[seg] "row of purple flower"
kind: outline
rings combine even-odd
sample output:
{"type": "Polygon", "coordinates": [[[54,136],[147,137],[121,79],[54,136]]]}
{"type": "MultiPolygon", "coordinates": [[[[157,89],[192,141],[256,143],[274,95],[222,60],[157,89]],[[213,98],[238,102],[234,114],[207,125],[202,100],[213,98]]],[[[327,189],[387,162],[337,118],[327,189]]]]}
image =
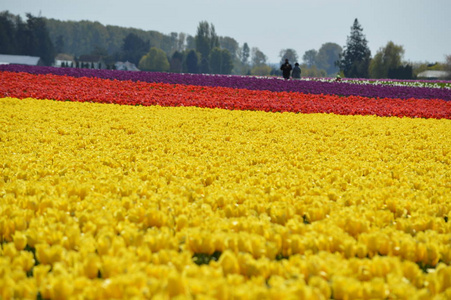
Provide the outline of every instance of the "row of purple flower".
{"type": "Polygon", "coordinates": [[[252,90],[265,90],[277,92],[283,91],[316,94],[323,94],[349,96],[353,95],[374,98],[393,98],[408,99],[412,98],[421,99],[434,99],[451,100],[451,90],[447,89],[442,89],[422,87],[394,86],[388,86],[364,84],[358,84],[342,82],[326,82],[306,80],[293,80],[285,81],[278,78],[266,78],[247,76],[219,75],[191,74],[168,73],[152,72],[139,72],[108,70],[43,67],[39,66],[7,65],[0,65],[0,71],[23,72],[34,74],[46,74],[65,75],[75,77],[94,77],[115,80],[124,80],[192,85],[218,87],[216,86],[235,88],[240,88],[252,90]]]}

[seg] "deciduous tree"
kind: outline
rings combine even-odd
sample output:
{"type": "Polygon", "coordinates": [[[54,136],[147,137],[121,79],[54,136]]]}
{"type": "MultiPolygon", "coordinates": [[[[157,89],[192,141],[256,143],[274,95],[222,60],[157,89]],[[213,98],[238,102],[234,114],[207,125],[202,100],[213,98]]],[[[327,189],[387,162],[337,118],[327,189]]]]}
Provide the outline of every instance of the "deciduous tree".
{"type": "Polygon", "coordinates": [[[208,60],[211,50],[216,47],[219,47],[219,39],[216,33],[214,25],[209,23],[205,21],[199,23],[197,30],[197,33],[195,37],[196,50],[201,54],[201,72],[206,73],[210,73],[208,62],[208,60]]]}
{"type": "Polygon", "coordinates": [[[395,69],[402,65],[402,59],[404,52],[403,46],[396,45],[391,41],[389,41],[386,46],[379,49],[374,57],[371,61],[369,69],[369,73],[371,78],[388,78],[388,74],[390,69],[395,69]]]}
{"type": "Polygon", "coordinates": [[[292,65],[296,62],[298,62],[298,57],[297,52],[293,49],[283,49],[279,51],[279,56],[281,59],[280,64],[283,64],[285,61],[287,58],[292,65]]]}
{"type": "Polygon", "coordinates": [[[232,58],[233,59],[237,58],[238,54],[239,46],[238,42],[234,39],[230,37],[219,37],[219,40],[220,48],[228,50],[232,58]]]}
{"type": "Polygon", "coordinates": [[[253,47],[251,53],[251,58],[252,64],[253,66],[257,66],[266,64],[267,58],[267,56],[261,51],[256,47],[253,47]]]}
{"type": "Polygon", "coordinates": [[[445,69],[448,73],[447,79],[451,79],[451,55],[447,55],[445,58],[445,69]]]}
{"type": "Polygon", "coordinates": [[[253,75],[260,76],[269,76],[271,73],[271,67],[267,65],[263,64],[262,64],[254,66],[251,70],[251,74],[253,75]]]}
{"type": "Polygon", "coordinates": [[[146,71],[150,71],[165,72],[169,71],[170,66],[165,52],[162,50],[158,48],[154,47],[152,47],[148,53],[144,56],[141,59],[139,63],[139,69],[146,71]]]}
{"type": "Polygon", "coordinates": [[[335,43],[330,43],[330,42],[322,45],[317,54],[316,59],[316,66],[320,69],[322,69],[326,71],[328,75],[333,75],[335,74],[340,70],[336,62],[341,58],[339,57],[342,52],[342,47],[335,43]]]}
{"type": "Polygon", "coordinates": [[[213,48],[210,54],[210,63],[211,73],[216,74],[229,74],[231,73],[233,68],[233,64],[232,57],[230,53],[227,49],[221,49],[217,47],[213,48]]]}
{"type": "Polygon", "coordinates": [[[309,67],[305,64],[303,65],[301,65],[302,73],[302,77],[313,77],[317,78],[322,77],[326,77],[327,75],[326,71],[322,69],[318,69],[315,64],[314,66],[309,67]]]}
{"type": "Polygon", "coordinates": [[[150,45],[149,41],[145,41],[134,33],[130,33],[123,39],[123,44],[121,50],[120,59],[124,61],[128,61],[137,65],[142,57],[149,51],[150,45]]]}
{"type": "Polygon", "coordinates": [[[303,61],[306,66],[310,68],[311,67],[315,65],[316,65],[316,59],[318,52],[317,50],[313,49],[306,51],[303,56],[303,61]]]}

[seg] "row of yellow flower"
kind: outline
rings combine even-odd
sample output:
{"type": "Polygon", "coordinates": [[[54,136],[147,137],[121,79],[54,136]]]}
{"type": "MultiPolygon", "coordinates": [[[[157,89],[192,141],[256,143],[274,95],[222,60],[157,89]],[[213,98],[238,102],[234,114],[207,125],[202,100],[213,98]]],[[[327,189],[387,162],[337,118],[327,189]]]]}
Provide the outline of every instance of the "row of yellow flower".
{"type": "Polygon", "coordinates": [[[451,224],[448,220],[451,208],[451,120],[446,120],[256,112],[184,107],[140,107],[27,99],[2,98],[0,105],[0,298],[101,299],[121,298],[134,299],[331,299],[451,299],[451,224]]]}

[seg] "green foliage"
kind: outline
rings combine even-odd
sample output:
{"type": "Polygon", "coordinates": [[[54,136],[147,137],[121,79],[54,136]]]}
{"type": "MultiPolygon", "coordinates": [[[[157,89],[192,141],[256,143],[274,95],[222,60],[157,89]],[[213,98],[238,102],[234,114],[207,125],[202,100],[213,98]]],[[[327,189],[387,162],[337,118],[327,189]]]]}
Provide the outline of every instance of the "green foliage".
{"type": "Polygon", "coordinates": [[[121,61],[128,61],[138,66],[140,59],[150,50],[150,45],[149,41],[145,41],[134,33],[130,33],[124,38],[121,50],[118,56],[121,61]]]}
{"type": "Polygon", "coordinates": [[[265,54],[256,47],[253,47],[251,51],[251,60],[252,64],[255,68],[255,66],[265,65],[267,60],[267,58],[265,54]]]}
{"type": "Polygon", "coordinates": [[[447,79],[450,80],[451,80],[451,55],[447,55],[446,58],[446,60],[444,66],[445,71],[448,71],[448,75],[447,79]]]}
{"type": "Polygon", "coordinates": [[[302,72],[301,75],[303,77],[325,77],[327,76],[327,72],[326,71],[322,69],[318,69],[315,65],[311,67],[308,67],[308,66],[304,64],[305,65],[301,65],[302,72]]]}
{"type": "Polygon", "coordinates": [[[400,66],[394,68],[390,68],[388,71],[388,75],[387,77],[391,79],[413,79],[413,73],[412,66],[408,64],[400,66]]]}
{"type": "Polygon", "coordinates": [[[285,59],[288,59],[291,64],[294,65],[295,62],[298,62],[298,57],[297,52],[293,49],[282,49],[279,53],[279,57],[281,58],[280,63],[281,64],[285,63],[285,59]]]}
{"type": "Polygon", "coordinates": [[[244,43],[241,49],[240,54],[240,59],[242,63],[242,64],[246,65],[248,62],[250,55],[250,49],[247,43],[244,43]]]}
{"type": "Polygon", "coordinates": [[[339,59],[342,52],[342,48],[338,44],[332,43],[326,43],[321,46],[318,52],[315,60],[316,62],[316,66],[320,69],[327,71],[327,75],[332,76],[336,74],[339,70],[338,64],[336,64],[339,59]]]}
{"type": "Polygon", "coordinates": [[[365,37],[362,32],[363,30],[357,19],[356,18],[353,25],[351,28],[351,34],[352,35],[348,36],[347,43],[341,56],[339,64],[341,69],[346,77],[351,78],[368,78],[368,71],[371,58],[371,52],[367,45],[367,41],[365,37]]]}
{"type": "Polygon", "coordinates": [[[402,46],[395,45],[392,41],[389,41],[385,47],[379,49],[375,56],[371,61],[369,68],[369,74],[371,78],[389,78],[389,69],[393,70],[397,69],[402,66],[402,59],[404,52],[404,50],[402,46]]]}
{"type": "Polygon", "coordinates": [[[22,21],[7,11],[0,13],[0,53],[5,54],[15,54],[18,49],[18,44],[17,46],[18,41],[15,36],[17,33],[16,24],[22,21]]]}
{"type": "Polygon", "coordinates": [[[209,264],[210,261],[218,261],[222,253],[223,252],[217,251],[216,250],[213,254],[199,253],[195,253],[192,258],[193,262],[197,264],[198,265],[209,264]]]}
{"type": "Polygon", "coordinates": [[[56,53],[63,53],[64,45],[64,41],[63,36],[59,35],[56,40],[54,44],[55,44],[55,49],[56,53]]]}
{"type": "Polygon", "coordinates": [[[316,60],[318,52],[317,50],[313,49],[306,51],[303,56],[303,61],[306,66],[310,68],[311,67],[315,65],[316,65],[316,60]]]}
{"type": "Polygon", "coordinates": [[[35,17],[30,14],[27,14],[27,26],[30,33],[31,48],[32,54],[39,57],[43,60],[45,65],[52,65],[54,61],[56,54],[54,46],[49,36],[49,35],[44,18],[40,17],[35,17]]]}
{"type": "Polygon", "coordinates": [[[196,49],[195,42],[195,38],[193,36],[189,35],[186,38],[186,50],[194,50],[196,49]]]}
{"type": "Polygon", "coordinates": [[[219,47],[219,39],[215,31],[215,28],[213,24],[210,25],[207,21],[203,21],[198,24],[197,33],[195,37],[196,50],[202,55],[201,68],[202,73],[209,73],[208,59],[211,51],[214,47],[219,47]]]}
{"type": "Polygon", "coordinates": [[[179,52],[180,51],[175,51],[172,56],[170,62],[170,72],[176,73],[180,73],[183,72],[183,63],[184,57],[183,53],[179,52]]]}
{"type": "Polygon", "coordinates": [[[4,54],[27,55],[40,57],[45,65],[51,65],[53,62],[56,54],[54,45],[50,39],[48,30],[44,18],[40,17],[36,17],[30,14],[26,14],[27,19],[24,23],[21,18],[13,15],[6,11],[7,12],[0,13],[0,53],[4,54]]]}
{"type": "Polygon", "coordinates": [[[194,50],[190,50],[187,55],[185,63],[187,72],[190,73],[199,73],[199,58],[200,54],[199,54],[194,50]]]}
{"type": "Polygon", "coordinates": [[[257,76],[268,76],[270,75],[272,70],[270,66],[264,64],[260,64],[255,66],[251,68],[251,74],[257,76]]]}
{"type": "Polygon", "coordinates": [[[148,53],[140,59],[139,66],[138,68],[142,70],[147,71],[165,72],[169,71],[170,66],[165,52],[161,49],[154,47],[152,47],[148,53]]]}
{"type": "Polygon", "coordinates": [[[220,48],[225,49],[230,53],[232,59],[234,59],[238,57],[239,46],[238,42],[234,39],[230,37],[219,37],[219,42],[220,48]]]}
{"type": "MultiPolygon", "coordinates": [[[[63,37],[64,45],[63,52],[77,56],[89,53],[93,50],[96,45],[107,50],[110,55],[116,54],[119,55],[124,44],[124,40],[129,34],[133,34],[150,45],[160,48],[169,55],[173,49],[178,47],[173,45],[173,38],[169,35],[165,35],[156,31],[148,31],[132,28],[126,28],[117,26],[103,25],[99,22],[83,21],[63,21],[52,19],[45,19],[51,40],[56,41],[60,35],[63,37]]],[[[146,52],[150,49],[147,46],[146,52]]],[[[176,42],[179,43],[178,39],[176,42]]]]}
{"type": "Polygon", "coordinates": [[[231,74],[233,67],[233,65],[232,56],[228,50],[216,47],[211,50],[210,55],[210,59],[209,63],[210,67],[210,70],[212,74],[231,74]]]}

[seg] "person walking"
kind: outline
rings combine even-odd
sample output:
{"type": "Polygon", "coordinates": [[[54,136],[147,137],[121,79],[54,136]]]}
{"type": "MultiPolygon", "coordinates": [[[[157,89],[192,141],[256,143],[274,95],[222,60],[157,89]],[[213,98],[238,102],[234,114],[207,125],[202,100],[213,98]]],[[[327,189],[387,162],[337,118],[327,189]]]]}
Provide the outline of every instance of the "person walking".
{"type": "Polygon", "coordinates": [[[300,69],[299,63],[295,63],[295,66],[292,71],[292,78],[296,79],[300,79],[301,77],[301,67],[300,69]]]}
{"type": "Polygon", "coordinates": [[[280,68],[281,71],[282,69],[283,76],[287,81],[290,77],[291,72],[292,68],[291,64],[290,64],[288,59],[285,59],[285,63],[282,64],[280,68]]]}

